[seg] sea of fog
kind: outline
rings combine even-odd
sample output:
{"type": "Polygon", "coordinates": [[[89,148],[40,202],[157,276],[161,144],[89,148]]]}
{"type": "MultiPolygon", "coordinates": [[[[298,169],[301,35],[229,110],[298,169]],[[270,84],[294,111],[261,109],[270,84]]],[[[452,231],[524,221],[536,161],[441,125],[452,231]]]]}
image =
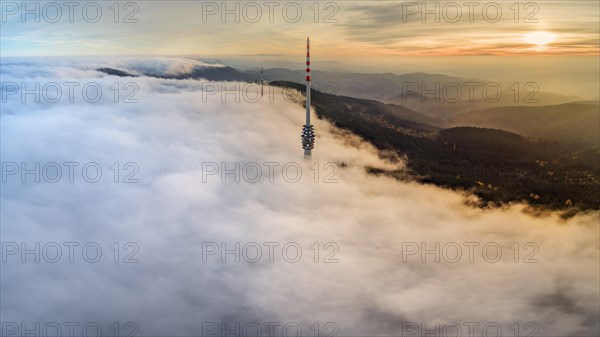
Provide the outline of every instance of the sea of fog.
{"type": "Polygon", "coordinates": [[[156,74],[181,74],[207,64],[183,59],[13,58],[2,60],[1,153],[2,169],[1,210],[2,269],[0,274],[2,335],[19,335],[26,332],[41,335],[73,335],[201,336],[420,336],[426,334],[440,336],[590,336],[599,334],[599,214],[581,214],[566,220],[553,213],[533,216],[520,204],[498,209],[479,209],[464,204],[471,197],[459,192],[368,174],[365,167],[398,168],[405,162],[382,160],[373,147],[313,116],[317,137],[312,159],[304,160],[299,138],[305,114],[300,94],[267,86],[261,98],[255,85],[191,80],[171,80],[148,77],[117,77],[98,72],[97,68],[110,67],[136,74],[151,68],[156,74]]]}

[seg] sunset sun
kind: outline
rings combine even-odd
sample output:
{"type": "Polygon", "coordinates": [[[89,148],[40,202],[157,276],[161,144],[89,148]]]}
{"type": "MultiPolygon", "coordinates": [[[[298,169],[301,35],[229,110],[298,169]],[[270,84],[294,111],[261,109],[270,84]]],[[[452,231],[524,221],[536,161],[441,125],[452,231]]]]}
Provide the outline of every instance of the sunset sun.
{"type": "Polygon", "coordinates": [[[556,37],[554,34],[547,32],[541,31],[539,32],[534,32],[528,33],[523,36],[523,41],[527,43],[532,44],[539,46],[544,46],[555,41],[556,37]]]}

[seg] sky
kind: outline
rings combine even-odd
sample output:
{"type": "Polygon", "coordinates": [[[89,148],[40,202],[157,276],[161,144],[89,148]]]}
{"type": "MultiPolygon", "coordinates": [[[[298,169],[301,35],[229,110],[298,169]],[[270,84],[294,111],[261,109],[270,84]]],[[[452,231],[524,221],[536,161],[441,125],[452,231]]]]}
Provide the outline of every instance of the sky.
{"type": "Polygon", "coordinates": [[[111,1],[76,1],[72,7],[64,2],[30,2],[24,6],[19,2],[2,0],[2,56],[81,55],[269,55],[292,56],[296,54],[295,41],[301,41],[307,35],[313,36],[314,45],[323,59],[338,60],[348,58],[381,58],[401,56],[526,55],[599,55],[599,3],[595,1],[556,1],[516,2],[511,1],[481,2],[470,6],[469,2],[331,1],[266,2],[154,1],[121,1],[117,9],[111,1]]]}
{"type": "MultiPolygon", "coordinates": [[[[176,80],[148,77],[122,78],[97,72],[98,67],[114,67],[133,73],[180,74],[204,63],[177,58],[11,58],[0,65],[4,82],[57,84],[46,89],[40,102],[4,92],[0,131],[2,163],[25,163],[28,170],[51,163],[77,163],[72,178],[65,168],[57,181],[54,169],[42,171],[39,183],[31,174],[3,175],[1,202],[2,258],[0,318],[6,327],[50,327],[55,322],[67,337],[66,323],[76,322],[75,335],[95,335],[93,326],[88,333],[80,333],[84,325],[96,323],[108,337],[118,321],[123,336],[133,331],[125,325],[135,322],[136,336],[220,336],[224,329],[212,334],[201,333],[205,323],[247,326],[275,322],[280,325],[273,335],[263,330],[262,336],[296,336],[293,329],[282,335],[281,326],[296,322],[306,336],[410,336],[404,324],[435,328],[437,323],[462,326],[463,336],[495,335],[493,326],[486,335],[480,331],[484,325],[496,324],[505,336],[521,335],[552,336],[593,336],[600,332],[598,278],[598,212],[582,213],[564,220],[555,212],[535,212],[519,203],[491,209],[468,206],[469,196],[463,193],[367,173],[366,168],[398,169],[405,165],[403,158],[382,159],[372,146],[322,120],[313,118],[318,137],[311,162],[303,161],[299,136],[304,117],[303,102],[284,99],[283,91],[266,85],[266,98],[255,101],[256,87],[249,87],[249,94],[238,102],[205,80],[176,80]],[[235,262],[235,256],[205,255],[205,243],[233,250],[236,245],[279,243],[272,256],[264,247],[259,261],[250,253],[235,262]],[[80,88],[92,83],[106,93],[92,104],[80,88]],[[459,259],[453,249],[423,258],[423,250],[437,246],[462,247],[459,259]],[[140,88],[130,97],[113,95],[116,82],[120,89],[129,83],[140,88]],[[231,172],[236,165],[262,168],[257,180],[256,170],[244,171],[239,182],[231,172]],[[303,255],[283,255],[282,246],[292,243],[299,245],[303,255]],[[83,255],[83,246],[93,243],[103,251],[97,261],[94,249],[83,255]],[[62,83],[78,82],[72,101],[62,83]],[[92,168],[85,176],[82,167],[94,162],[104,174],[98,176],[92,168]],[[406,255],[406,244],[423,248],[420,254],[406,255]],[[70,261],[66,243],[78,243],[70,261]],[[6,245],[13,242],[22,250],[9,253],[6,245]],[[35,254],[35,243],[51,249],[35,254]],[[62,257],[56,256],[52,243],[62,247],[62,257]],[[478,324],[474,334],[467,332],[467,324],[478,324]],[[271,174],[264,163],[278,163],[271,174]],[[465,244],[478,245],[470,255],[465,244]],[[317,335],[311,328],[317,322],[321,328],[317,335]],[[492,245],[486,255],[481,248],[492,245]]],[[[453,329],[438,336],[456,336],[453,329]]]]}

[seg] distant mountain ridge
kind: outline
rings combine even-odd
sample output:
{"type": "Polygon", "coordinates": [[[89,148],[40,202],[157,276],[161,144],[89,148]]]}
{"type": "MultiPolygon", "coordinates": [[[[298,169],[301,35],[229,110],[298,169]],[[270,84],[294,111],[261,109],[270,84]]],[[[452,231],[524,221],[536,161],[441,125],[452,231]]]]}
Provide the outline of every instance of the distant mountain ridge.
{"type": "MultiPolygon", "coordinates": [[[[429,74],[420,72],[400,75],[389,73],[376,74],[366,73],[330,72],[316,70],[312,70],[312,74],[315,81],[314,86],[319,85],[322,87],[331,82],[336,85],[338,92],[328,92],[328,93],[360,98],[380,100],[386,102],[391,98],[403,92],[403,84],[411,82],[418,83],[427,83],[431,88],[436,83],[443,83],[467,81],[479,81],[475,79],[468,79],[450,76],[442,74],[429,74]]],[[[264,69],[264,78],[269,81],[274,80],[286,81],[302,83],[304,76],[304,71],[300,70],[293,70],[281,68],[275,68],[271,69],[264,69]]],[[[250,70],[245,73],[260,76],[260,72],[250,70]]]]}
{"type": "MultiPolygon", "coordinates": [[[[257,78],[251,75],[242,73],[233,68],[225,66],[226,67],[194,67],[189,73],[172,74],[158,73],[148,70],[142,72],[144,76],[168,79],[204,79],[216,81],[235,81],[254,82],[257,78]]],[[[122,77],[136,77],[136,76],[124,70],[117,69],[106,67],[102,67],[95,70],[107,74],[122,77]]]]}
{"type": "MultiPolygon", "coordinates": [[[[502,94],[496,102],[482,96],[482,86],[493,82],[485,80],[419,72],[399,75],[391,73],[376,74],[337,72],[329,72],[313,70],[313,89],[331,94],[374,100],[403,106],[437,120],[435,124],[447,126],[446,120],[456,114],[474,110],[480,110],[502,106],[516,106],[520,105],[537,106],[562,104],[582,100],[581,98],[540,91],[531,96],[529,91],[520,90],[517,98],[510,87],[513,82],[499,82],[502,94]],[[452,88],[461,87],[461,93],[458,100],[454,102],[452,88]],[[467,83],[477,83],[473,90],[473,99],[471,99],[467,83]]],[[[238,81],[253,82],[262,78],[259,70],[240,71],[228,66],[207,66],[195,66],[190,72],[174,74],[156,73],[148,69],[139,70],[143,75],[170,79],[203,79],[218,81],[238,81]]],[[[304,78],[304,71],[281,68],[264,69],[262,76],[266,81],[286,81],[302,83],[304,78]]],[[[109,75],[124,76],[135,76],[130,72],[123,69],[104,68],[96,69],[109,75]]]]}
{"type": "Polygon", "coordinates": [[[544,106],[526,106],[500,107],[477,111],[471,111],[455,115],[449,119],[448,123],[454,126],[468,126],[501,129],[532,137],[550,139],[574,143],[586,147],[595,147],[600,146],[600,105],[591,103],[567,103],[567,104],[544,106]]]}
{"type": "MultiPolygon", "coordinates": [[[[525,83],[518,83],[518,92],[514,86],[515,82],[503,81],[494,82],[489,80],[419,72],[403,74],[384,73],[380,74],[336,72],[313,70],[314,88],[328,93],[359,98],[379,100],[385,103],[392,103],[406,106],[412,110],[427,114],[442,121],[447,117],[457,113],[472,110],[479,110],[492,107],[519,105],[544,105],[559,104],[581,100],[580,97],[562,95],[543,91],[543,88],[525,87],[525,83]],[[499,86],[501,95],[496,102],[494,88],[490,89],[485,95],[483,89],[486,85],[499,86]],[[328,84],[336,85],[324,88],[328,84]],[[461,92],[456,92],[456,86],[461,92]],[[335,92],[331,88],[338,88],[335,92]]],[[[269,81],[279,80],[302,83],[304,78],[304,71],[280,68],[264,69],[264,78],[269,81]]],[[[260,78],[260,71],[249,70],[244,73],[260,78]]]]}

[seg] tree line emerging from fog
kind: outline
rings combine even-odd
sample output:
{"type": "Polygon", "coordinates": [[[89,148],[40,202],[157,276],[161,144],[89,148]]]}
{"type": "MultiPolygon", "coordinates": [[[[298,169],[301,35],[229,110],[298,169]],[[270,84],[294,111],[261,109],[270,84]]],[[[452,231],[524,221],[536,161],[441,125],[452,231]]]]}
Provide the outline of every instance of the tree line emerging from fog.
{"type": "MultiPolygon", "coordinates": [[[[564,217],[570,217],[580,211],[600,209],[600,150],[587,144],[580,144],[526,137],[502,130],[472,127],[442,128],[405,119],[406,114],[405,107],[381,103],[377,101],[331,95],[313,90],[313,105],[319,118],[331,121],[335,126],[351,131],[382,150],[391,150],[399,155],[408,157],[406,170],[388,171],[374,167],[367,169],[374,174],[383,174],[402,179],[410,177],[424,183],[430,183],[438,186],[469,191],[479,197],[478,205],[482,207],[493,207],[515,202],[524,202],[543,209],[560,210],[564,217]]],[[[292,88],[304,93],[305,85],[284,81],[273,81],[271,85],[292,88]]]]}

